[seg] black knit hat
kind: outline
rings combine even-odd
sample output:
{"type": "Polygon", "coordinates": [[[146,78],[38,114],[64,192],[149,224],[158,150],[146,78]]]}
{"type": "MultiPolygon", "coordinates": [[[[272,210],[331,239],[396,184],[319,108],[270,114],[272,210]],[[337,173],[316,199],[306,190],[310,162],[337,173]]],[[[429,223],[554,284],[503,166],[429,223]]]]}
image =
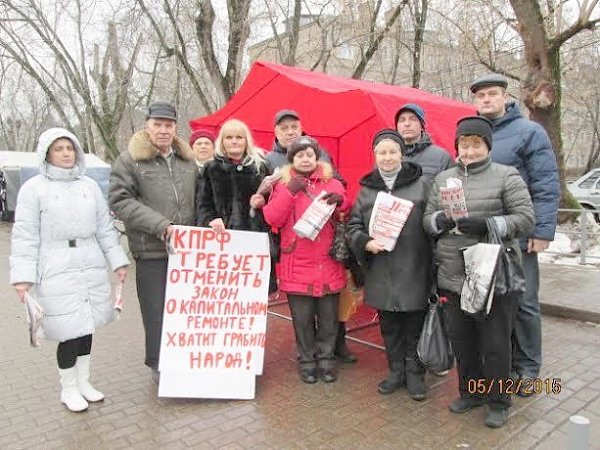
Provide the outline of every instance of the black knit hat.
{"type": "Polygon", "coordinates": [[[404,153],[405,151],[405,145],[403,140],[400,134],[394,129],[383,129],[376,133],[373,139],[372,146],[373,151],[378,143],[385,139],[391,140],[397,143],[400,147],[401,152],[404,153]]]}
{"type": "Polygon", "coordinates": [[[292,163],[294,157],[297,153],[310,147],[310,148],[314,149],[317,160],[320,159],[321,153],[320,147],[317,141],[309,136],[303,135],[293,140],[291,144],[288,146],[287,153],[287,158],[290,163],[292,163]]]}
{"type": "Polygon", "coordinates": [[[481,137],[487,143],[488,150],[492,150],[492,131],[493,133],[492,123],[486,118],[479,116],[470,116],[462,119],[457,122],[457,127],[455,137],[455,149],[458,149],[458,141],[460,136],[469,136],[473,135],[481,137]]]}

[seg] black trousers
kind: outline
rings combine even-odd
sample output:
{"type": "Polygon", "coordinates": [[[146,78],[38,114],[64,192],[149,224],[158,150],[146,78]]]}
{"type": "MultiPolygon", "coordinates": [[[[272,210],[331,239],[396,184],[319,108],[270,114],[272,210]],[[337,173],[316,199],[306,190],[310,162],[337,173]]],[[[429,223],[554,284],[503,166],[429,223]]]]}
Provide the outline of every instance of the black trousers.
{"type": "Polygon", "coordinates": [[[160,347],[166,284],[168,260],[166,259],[136,259],[136,283],[138,296],[145,334],[145,364],[152,368],[157,369],[159,360],[160,347]]]}
{"type": "Polygon", "coordinates": [[[417,354],[417,345],[423,325],[427,309],[417,311],[403,312],[379,311],[380,321],[380,328],[383,339],[390,371],[399,371],[404,372],[405,364],[406,360],[418,361],[417,354]]]}
{"type": "Polygon", "coordinates": [[[77,357],[87,355],[91,353],[92,339],[92,334],[83,336],[62,342],[59,343],[57,349],[57,357],[58,367],[61,369],[68,369],[73,367],[76,363],[77,357]]]}
{"type": "Polygon", "coordinates": [[[333,294],[322,297],[313,297],[304,295],[288,294],[288,299],[292,316],[298,354],[300,369],[312,369],[318,367],[328,370],[333,369],[335,365],[335,348],[338,330],[338,316],[339,294],[333,294]]]}
{"type": "Polygon", "coordinates": [[[462,311],[460,307],[460,297],[456,293],[442,292],[448,298],[448,302],[444,305],[447,329],[457,362],[459,389],[462,398],[486,398],[490,407],[494,409],[505,409],[511,405],[510,393],[507,393],[507,380],[511,373],[511,336],[514,323],[517,305],[517,297],[512,295],[498,297],[494,297],[490,314],[486,319],[476,319],[462,311]]]}

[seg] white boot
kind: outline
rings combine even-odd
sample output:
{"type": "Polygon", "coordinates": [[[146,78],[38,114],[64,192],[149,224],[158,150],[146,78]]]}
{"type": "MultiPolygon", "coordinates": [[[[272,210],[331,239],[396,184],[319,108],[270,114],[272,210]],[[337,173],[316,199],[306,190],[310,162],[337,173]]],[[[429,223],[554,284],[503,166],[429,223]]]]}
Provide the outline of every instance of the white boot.
{"type": "Polygon", "coordinates": [[[60,399],[62,403],[64,403],[70,411],[77,412],[83,411],[88,408],[88,404],[79,391],[77,380],[78,380],[77,373],[77,369],[75,366],[67,369],[58,369],[60,376],[60,380],[62,387],[60,399]]]}
{"type": "Polygon", "coordinates": [[[89,382],[90,372],[90,355],[77,356],[76,363],[79,393],[89,402],[98,402],[104,400],[104,394],[93,387],[89,382]]]}

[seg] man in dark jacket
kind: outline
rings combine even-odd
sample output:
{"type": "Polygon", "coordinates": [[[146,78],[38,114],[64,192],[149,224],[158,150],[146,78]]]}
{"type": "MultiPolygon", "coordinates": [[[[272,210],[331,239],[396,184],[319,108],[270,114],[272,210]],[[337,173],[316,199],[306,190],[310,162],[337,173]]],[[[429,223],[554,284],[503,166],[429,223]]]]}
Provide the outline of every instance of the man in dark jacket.
{"type": "MultiPolygon", "coordinates": [[[[422,176],[424,180],[432,184],[437,175],[452,166],[453,162],[449,153],[440,147],[433,144],[429,135],[425,130],[426,120],[425,111],[417,104],[409,103],[400,107],[395,116],[396,129],[402,138],[404,143],[403,150],[403,161],[415,163],[422,168],[422,176]]],[[[447,376],[448,370],[437,372],[431,372],[438,376],[447,376]]]]}
{"type": "Polygon", "coordinates": [[[490,155],[493,161],[517,168],[526,184],[530,193],[535,213],[535,228],[533,234],[521,244],[523,251],[523,265],[526,282],[526,291],[519,300],[519,307],[513,333],[513,355],[512,366],[514,376],[526,379],[538,377],[541,365],[541,318],[538,295],[539,287],[539,271],[537,254],[545,250],[554,238],[560,190],[556,159],[549,137],[541,125],[523,117],[516,103],[507,101],[506,89],[509,81],[501,74],[489,74],[476,79],[470,87],[479,114],[491,120],[493,127],[493,147],[490,155]]]}
{"type": "Polygon", "coordinates": [[[408,103],[402,106],[397,112],[395,116],[395,122],[397,131],[401,135],[405,145],[404,150],[403,161],[416,163],[421,166],[424,178],[431,183],[439,173],[451,167],[452,163],[452,159],[449,153],[440,147],[433,144],[429,135],[425,130],[426,118],[424,110],[417,104],[408,103]]]}
{"type": "Polygon", "coordinates": [[[109,202],[111,209],[124,223],[130,249],[136,261],[136,279],[138,295],[145,332],[146,365],[152,369],[153,381],[158,382],[158,368],[168,259],[165,244],[172,232],[173,225],[195,225],[195,189],[198,173],[192,150],[184,140],[176,136],[177,115],[173,105],[162,101],[150,104],[146,118],[146,127],[132,136],[127,151],[121,153],[113,165],[109,193],[109,202]]]}
{"type": "MultiPolygon", "coordinates": [[[[266,155],[266,159],[273,170],[281,167],[288,163],[287,154],[287,148],[295,139],[304,134],[299,114],[295,111],[290,109],[283,109],[276,113],[274,120],[274,127],[275,141],[271,152],[266,155]]],[[[349,349],[346,344],[345,339],[346,330],[344,321],[339,323],[338,338],[336,344],[336,355],[341,362],[352,363],[357,361],[357,357],[349,349]]],[[[335,169],[330,156],[321,146],[320,160],[324,161],[331,164],[334,170],[334,178],[338,179],[345,187],[346,183],[335,169]]]]}
{"type": "MultiPolygon", "coordinates": [[[[266,155],[266,159],[273,169],[281,167],[288,163],[287,156],[287,148],[296,138],[304,134],[299,114],[295,111],[290,109],[283,109],[276,113],[274,123],[274,129],[275,139],[272,151],[266,155]]],[[[330,163],[332,162],[329,154],[321,148],[321,160],[330,163]]]]}

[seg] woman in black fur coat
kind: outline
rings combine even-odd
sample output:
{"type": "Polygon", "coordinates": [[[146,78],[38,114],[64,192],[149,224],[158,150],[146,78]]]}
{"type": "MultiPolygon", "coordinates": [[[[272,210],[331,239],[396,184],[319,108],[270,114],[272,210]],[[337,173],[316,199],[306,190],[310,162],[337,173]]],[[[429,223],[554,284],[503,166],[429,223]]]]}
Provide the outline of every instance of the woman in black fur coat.
{"type": "MultiPolygon", "coordinates": [[[[214,159],[206,163],[197,194],[197,226],[210,227],[219,232],[225,229],[261,232],[269,232],[269,227],[264,220],[261,208],[265,201],[264,197],[256,193],[261,181],[272,172],[269,165],[264,158],[264,150],[255,146],[249,129],[246,124],[236,119],[231,119],[223,124],[216,141],[214,159]]],[[[270,293],[277,290],[274,273],[275,262],[272,260],[270,293]]]]}
{"type": "Polygon", "coordinates": [[[197,205],[197,225],[212,228],[219,232],[225,229],[252,231],[267,231],[268,227],[265,223],[260,209],[256,210],[256,214],[250,214],[251,207],[250,200],[256,192],[263,178],[272,172],[264,158],[264,151],[254,145],[250,131],[245,123],[235,119],[223,123],[217,139],[214,159],[206,164],[203,177],[202,189],[198,192],[197,205]]]}

